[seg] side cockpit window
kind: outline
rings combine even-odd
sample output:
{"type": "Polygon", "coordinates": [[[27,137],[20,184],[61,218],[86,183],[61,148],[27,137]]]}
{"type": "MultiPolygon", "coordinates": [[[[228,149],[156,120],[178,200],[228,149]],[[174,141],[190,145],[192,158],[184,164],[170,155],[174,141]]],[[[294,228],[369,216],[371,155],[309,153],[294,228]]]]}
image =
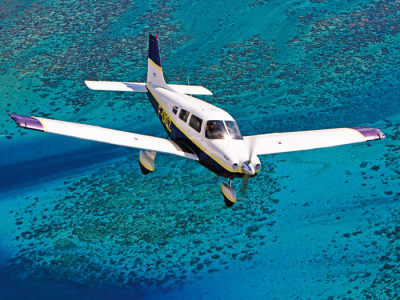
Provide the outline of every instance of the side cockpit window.
{"type": "Polygon", "coordinates": [[[224,139],[227,135],[228,137],[228,133],[223,122],[223,121],[216,120],[214,121],[208,121],[206,125],[205,136],[209,139],[224,139]]]}
{"type": "Polygon", "coordinates": [[[189,122],[189,125],[198,132],[202,131],[201,130],[202,123],[202,119],[201,119],[196,116],[192,114],[189,122]]]}
{"type": "Polygon", "coordinates": [[[178,109],[178,107],[176,106],[174,106],[172,110],[172,111],[176,116],[178,109]]]}
{"type": "Polygon", "coordinates": [[[182,108],[179,114],[179,118],[183,121],[186,122],[188,118],[189,114],[189,112],[183,109],[182,108]]]}

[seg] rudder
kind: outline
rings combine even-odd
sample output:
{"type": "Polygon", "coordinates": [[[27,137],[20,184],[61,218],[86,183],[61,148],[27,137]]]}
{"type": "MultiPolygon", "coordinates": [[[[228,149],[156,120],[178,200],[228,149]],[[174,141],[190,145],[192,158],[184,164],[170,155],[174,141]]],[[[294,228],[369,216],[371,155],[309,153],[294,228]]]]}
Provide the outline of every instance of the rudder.
{"type": "Polygon", "coordinates": [[[148,62],[147,83],[151,83],[153,86],[160,87],[168,87],[163,76],[163,73],[161,65],[160,48],[159,49],[158,37],[151,34],[149,34],[149,45],[148,62]]]}

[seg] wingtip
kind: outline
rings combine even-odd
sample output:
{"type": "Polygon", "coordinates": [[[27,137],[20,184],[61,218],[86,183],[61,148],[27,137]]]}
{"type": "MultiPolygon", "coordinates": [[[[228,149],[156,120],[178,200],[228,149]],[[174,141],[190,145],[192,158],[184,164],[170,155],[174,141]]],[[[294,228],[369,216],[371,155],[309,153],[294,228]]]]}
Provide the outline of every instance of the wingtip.
{"type": "Polygon", "coordinates": [[[386,137],[384,133],[379,129],[370,127],[354,127],[356,128],[352,128],[362,134],[366,139],[367,141],[374,140],[378,140],[382,139],[386,137]]]}
{"type": "Polygon", "coordinates": [[[8,116],[15,121],[18,116],[20,116],[20,115],[13,113],[7,112],[8,116]]]}
{"type": "Polygon", "coordinates": [[[87,87],[92,90],[93,90],[93,85],[94,81],[86,80],[84,82],[87,87]]]}
{"type": "Polygon", "coordinates": [[[31,129],[40,131],[44,131],[44,127],[40,121],[36,118],[34,117],[26,116],[18,114],[11,114],[9,113],[10,118],[12,118],[15,123],[19,126],[23,128],[31,129]]]}

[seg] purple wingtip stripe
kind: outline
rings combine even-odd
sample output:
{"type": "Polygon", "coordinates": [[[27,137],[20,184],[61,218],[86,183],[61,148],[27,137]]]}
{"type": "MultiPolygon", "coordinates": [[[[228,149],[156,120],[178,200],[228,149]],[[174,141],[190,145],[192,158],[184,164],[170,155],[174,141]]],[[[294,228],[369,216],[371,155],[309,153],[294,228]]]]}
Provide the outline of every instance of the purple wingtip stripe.
{"type": "Polygon", "coordinates": [[[352,129],[359,131],[367,140],[375,140],[385,138],[385,137],[384,133],[380,130],[375,128],[367,127],[356,127],[352,129]]]}
{"type": "Polygon", "coordinates": [[[44,128],[40,121],[33,117],[20,115],[18,114],[9,114],[9,116],[21,127],[36,130],[40,131],[44,131],[44,128]]]}

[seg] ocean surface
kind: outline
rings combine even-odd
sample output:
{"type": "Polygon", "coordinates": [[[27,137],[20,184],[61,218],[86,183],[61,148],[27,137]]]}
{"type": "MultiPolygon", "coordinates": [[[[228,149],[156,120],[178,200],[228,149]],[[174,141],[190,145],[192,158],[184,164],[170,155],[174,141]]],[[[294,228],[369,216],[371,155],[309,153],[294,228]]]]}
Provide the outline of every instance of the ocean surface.
{"type": "MultiPolygon", "coordinates": [[[[44,1],[0,0],[0,299],[391,299],[400,298],[400,23],[400,0],[304,0],[192,1],[64,0],[44,1]],[[91,91],[83,84],[85,80],[145,81],[147,61],[147,41],[149,32],[159,35],[164,73],[168,82],[203,85],[215,93],[201,98],[230,112],[236,119],[244,135],[325,128],[367,126],[380,128],[387,136],[385,140],[333,148],[260,157],[263,167],[258,176],[250,180],[246,195],[241,195],[233,208],[226,209],[218,186],[222,180],[195,162],[161,154],[157,155],[155,172],[145,177],[140,173],[137,150],[112,146],[20,129],[7,117],[7,112],[65,120],[167,137],[145,94],[91,91]]],[[[234,180],[234,186],[239,192],[242,180],[234,180]]]]}

